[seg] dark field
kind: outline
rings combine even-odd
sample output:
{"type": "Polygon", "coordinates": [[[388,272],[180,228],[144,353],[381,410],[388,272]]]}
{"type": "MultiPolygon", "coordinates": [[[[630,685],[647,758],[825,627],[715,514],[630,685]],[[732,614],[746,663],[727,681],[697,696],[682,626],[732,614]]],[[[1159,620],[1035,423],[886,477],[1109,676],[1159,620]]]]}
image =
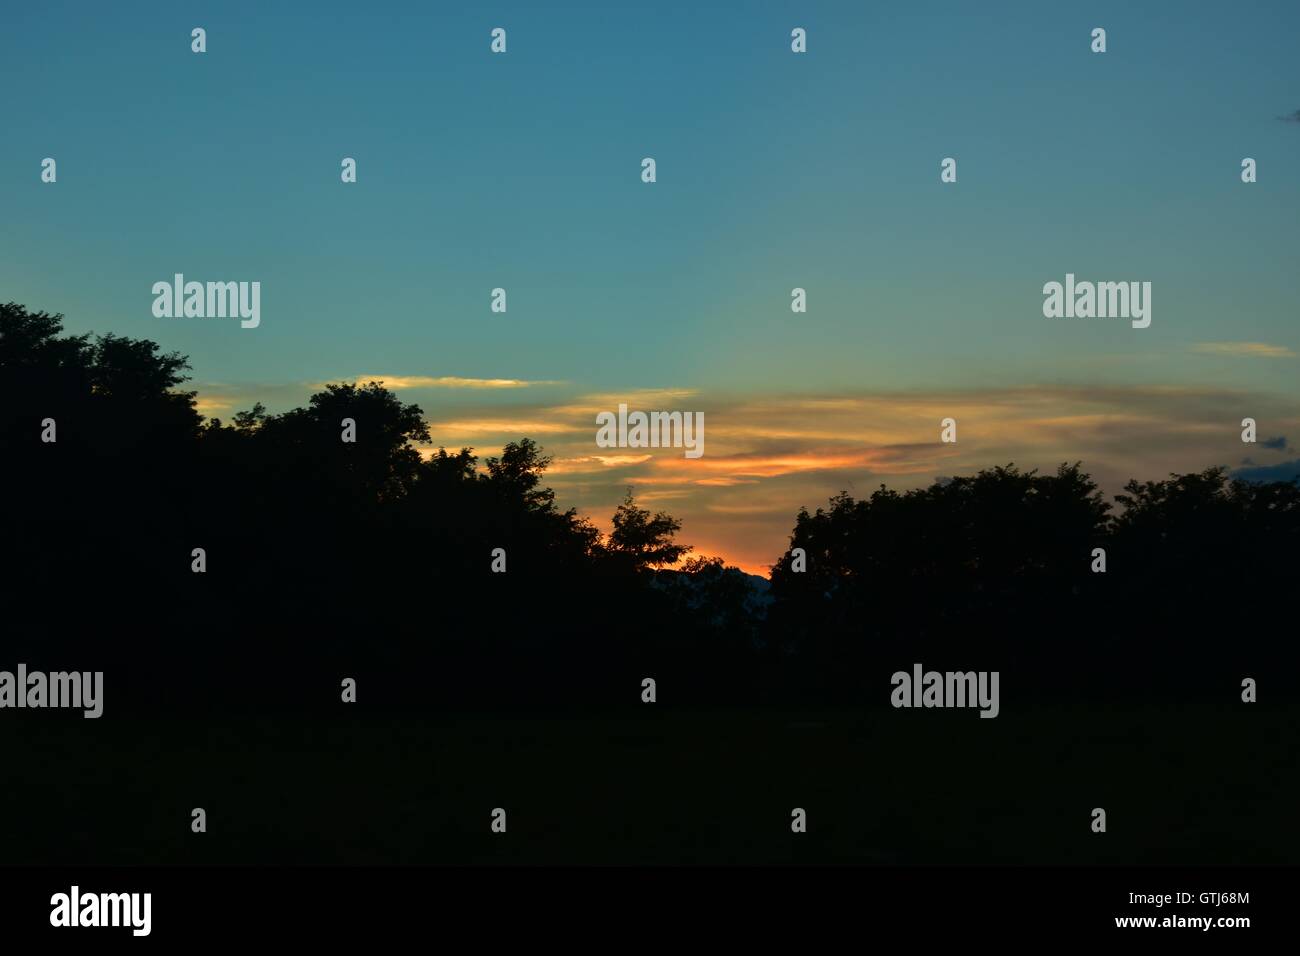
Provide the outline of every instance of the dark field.
{"type": "Polygon", "coordinates": [[[1063,709],[1018,713],[1005,701],[1001,717],[981,720],[973,712],[678,711],[652,704],[629,716],[424,719],[367,716],[361,703],[326,722],[292,718],[186,721],[84,720],[66,713],[10,711],[0,725],[5,774],[0,799],[0,862],[49,864],[246,863],[576,864],[781,863],[1211,864],[1300,862],[1294,779],[1300,712],[1241,705],[1238,709],[1063,709]],[[508,833],[489,832],[493,807],[508,811],[508,833]],[[808,811],[808,833],[789,832],[793,807],[808,811]],[[208,833],[191,833],[190,810],[207,809],[208,833]],[[1107,809],[1107,833],[1090,832],[1091,808],[1107,809]]]}

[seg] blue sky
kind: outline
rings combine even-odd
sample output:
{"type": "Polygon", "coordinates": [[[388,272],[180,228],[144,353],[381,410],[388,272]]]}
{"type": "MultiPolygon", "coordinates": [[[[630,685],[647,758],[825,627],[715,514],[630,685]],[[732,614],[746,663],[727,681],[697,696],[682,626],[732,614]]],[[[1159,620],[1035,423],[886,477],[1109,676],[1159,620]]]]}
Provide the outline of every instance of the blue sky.
{"type": "MultiPolygon", "coordinates": [[[[222,416],[259,398],[276,409],[303,401],[314,383],[360,376],[388,376],[435,421],[495,423],[434,436],[485,448],[602,396],[670,394],[712,409],[716,434],[762,430],[746,413],[832,397],[867,403],[881,443],[911,444],[906,409],[956,391],[966,398],[1024,388],[1058,399],[1043,419],[1117,413],[1164,388],[1201,396],[1145,416],[1152,431],[1187,428],[1179,454],[1140,456],[1162,442],[1131,435],[1132,453],[1098,465],[1161,472],[1186,462],[1238,464],[1240,446],[1196,445],[1202,397],[1210,409],[1269,408],[1268,435],[1288,433],[1297,419],[1299,124],[1277,120],[1300,109],[1297,3],[725,3],[713,4],[177,3],[11,5],[0,37],[5,125],[0,160],[0,297],[66,315],[68,328],[146,337],[192,357],[194,384],[222,416]],[[1151,281],[1154,321],[1142,331],[1121,320],[1045,320],[1041,286],[1070,272],[1083,279],[1151,281]],[[154,318],[150,286],[179,272],[194,280],[260,280],[263,323],[154,318]],[[447,377],[561,383],[505,388],[419,385],[447,377]],[[790,29],[807,28],[809,53],[790,53],[790,29]],[[490,29],[508,30],[508,53],[489,53],[490,29]],[[509,312],[489,312],[490,289],[507,288],[509,312]],[[357,158],[358,183],[339,182],[342,157],[357,158]],[[939,162],[957,158],[958,183],[940,184],[939,162]],[[808,313],[789,311],[792,287],[808,289],[808,313]],[[1240,160],[1257,159],[1259,182],[1240,182],[1240,160]],[[208,53],[190,52],[192,27],[207,29],[208,53]],[[40,183],[40,161],[57,159],[58,183],[40,183]],[[658,183],[640,182],[642,157],[656,158],[658,183]],[[1107,29],[1107,53],[1090,52],[1090,30],[1107,29]]],[[[929,481],[932,462],[904,475],[877,472],[869,455],[862,465],[820,468],[777,495],[772,475],[720,498],[711,484],[665,499],[721,551],[745,492],[766,529],[754,556],[787,533],[794,510],[839,482],[929,481]]],[[[570,470],[572,503],[604,509],[638,466],[594,464],[591,475],[570,470]]],[[[595,428],[579,420],[538,435],[575,468],[595,428]]],[[[781,448],[718,440],[720,453],[781,455],[781,448]]],[[[1295,458],[1286,445],[1250,455],[1259,467],[1295,458]]],[[[879,447],[845,423],[841,444],[879,447]]],[[[1025,437],[1008,454],[1049,453],[1025,437]]],[[[789,454],[809,450],[790,425],[789,454]]],[[[955,467],[985,465],[973,447],[955,467]]]]}

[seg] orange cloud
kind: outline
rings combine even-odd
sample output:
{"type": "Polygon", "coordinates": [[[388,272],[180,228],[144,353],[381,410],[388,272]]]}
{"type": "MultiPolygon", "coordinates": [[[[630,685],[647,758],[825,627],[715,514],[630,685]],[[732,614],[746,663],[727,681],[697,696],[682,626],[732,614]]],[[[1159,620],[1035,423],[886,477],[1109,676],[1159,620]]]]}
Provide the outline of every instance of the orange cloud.
{"type": "MultiPolygon", "coordinates": [[[[516,389],[540,386],[552,386],[565,384],[559,381],[535,381],[501,378],[473,378],[453,376],[430,377],[426,376],[375,375],[354,376],[351,380],[361,383],[378,382],[385,387],[392,389],[516,389]]],[[[310,386],[314,389],[324,388],[324,382],[310,386]]]]}
{"type": "Polygon", "coordinates": [[[538,434],[555,434],[572,433],[577,430],[571,425],[532,419],[464,419],[448,421],[432,421],[428,423],[431,434],[436,438],[440,436],[454,436],[459,438],[479,436],[488,436],[497,437],[503,435],[526,437],[538,434]]]}
{"type": "Polygon", "coordinates": [[[234,404],[233,400],[218,396],[205,396],[196,398],[195,406],[197,411],[202,415],[210,417],[213,412],[224,411],[232,408],[234,404]]]}

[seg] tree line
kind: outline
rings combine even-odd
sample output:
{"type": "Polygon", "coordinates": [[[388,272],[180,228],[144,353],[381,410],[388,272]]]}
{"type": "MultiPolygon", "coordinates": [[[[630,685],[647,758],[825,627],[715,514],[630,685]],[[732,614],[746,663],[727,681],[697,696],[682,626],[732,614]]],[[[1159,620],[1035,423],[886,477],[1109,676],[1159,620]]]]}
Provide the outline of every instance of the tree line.
{"type": "Polygon", "coordinates": [[[1046,475],[1003,465],[903,493],[883,487],[861,501],[842,493],[814,512],[798,512],[786,553],[775,559],[768,591],[718,559],[691,557],[677,518],[639,507],[630,490],[604,535],[543,484],[549,460],[534,440],[521,438],[485,460],[468,448],[420,454],[432,441],[422,410],[374,382],[329,384],[301,407],[270,415],[260,403],[224,421],[199,415],[195,392],[184,390],[188,360],[147,340],[63,333],[63,316],[0,304],[0,444],[3,448],[4,599],[13,651],[34,666],[103,668],[125,705],[185,707],[334,707],[341,678],[356,678],[360,697],[377,706],[475,708],[637,706],[642,678],[656,677],[662,702],[885,701],[879,677],[918,660],[944,667],[1001,668],[1038,693],[1129,694],[1238,683],[1241,675],[1294,673],[1295,645],[1287,602],[1300,551],[1300,484],[1235,481],[1221,468],[1129,485],[1109,503],[1079,462],[1046,475]],[[341,441],[342,420],[355,421],[357,441],[341,441]]]}

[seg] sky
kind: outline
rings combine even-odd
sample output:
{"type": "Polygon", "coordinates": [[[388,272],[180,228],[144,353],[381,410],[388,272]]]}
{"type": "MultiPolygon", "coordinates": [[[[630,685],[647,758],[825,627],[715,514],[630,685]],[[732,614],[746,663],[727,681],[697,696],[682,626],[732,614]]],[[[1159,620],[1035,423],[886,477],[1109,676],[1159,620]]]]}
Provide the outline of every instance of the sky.
{"type": "Polygon", "coordinates": [[[641,503],[682,518],[681,540],[759,574],[782,554],[799,507],[815,508],[836,492],[911,487],[1007,461],[1043,469],[1078,459],[1114,494],[1126,480],[1223,465],[1263,478],[1300,471],[1300,281],[1295,240],[1300,208],[1300,4],[1258,3],[394,3],[253,3],[11,4],[2,14],[0,299],[66,315],[66,329],[147,338],[189,357],[202,412],[222,418],[259,400],[276,412],[301,404],[325,382],[379,379],[426,412],[436,444],[495,455],[505,442],[532,436],[555,458],[549,478],[562,507],[574,506],[604,527],[628,485],[641,503]],[[596,413],[631,409],[704,412],[706,454],[690,461],[677,449],[607,449],[596,446],[596,413]],[[154,316],[152,286],[179,273],[194,281],[260,281],[262,323],[154,316]],[[1082,280],[1151,282],[1151,320],[1045,318],[1042,287],[1070,273],[1082,280]],[[1240,420],[1257,418],[1260,443],[1242,445],[1240,420]],[[942,418],[957,419],[957,443],[939,441],[942,418]],[[357,183],[340,182],[342,158],[357,160],[357,183]],[[506,29],[507,53],[490,52],[492,28],[506,29]],[[957,159],[957,182],[940,182],[940,162],[957,159]],[[191,52],[192,28],[207,30],[207,53],[191,52]],[[1241,182],[1242,158],[1256,159],[1258,182],[1241,182]],[[491,312],[491,289],[507,290],[507,312],[491,312]],[[807,53],[791,52],[793,28],[807,30],[807,53]],[[641,182],[642,158],[655,158],[657,182],[641,182]],[[43,158],[57,160],[57,182],[41,182],[43,158]],[[791,312],[793,288],[806,289],[807,312],[791,312]],[[1106,53],[1091,52],[1093,28],[1106,29],[1106,53]]]}

